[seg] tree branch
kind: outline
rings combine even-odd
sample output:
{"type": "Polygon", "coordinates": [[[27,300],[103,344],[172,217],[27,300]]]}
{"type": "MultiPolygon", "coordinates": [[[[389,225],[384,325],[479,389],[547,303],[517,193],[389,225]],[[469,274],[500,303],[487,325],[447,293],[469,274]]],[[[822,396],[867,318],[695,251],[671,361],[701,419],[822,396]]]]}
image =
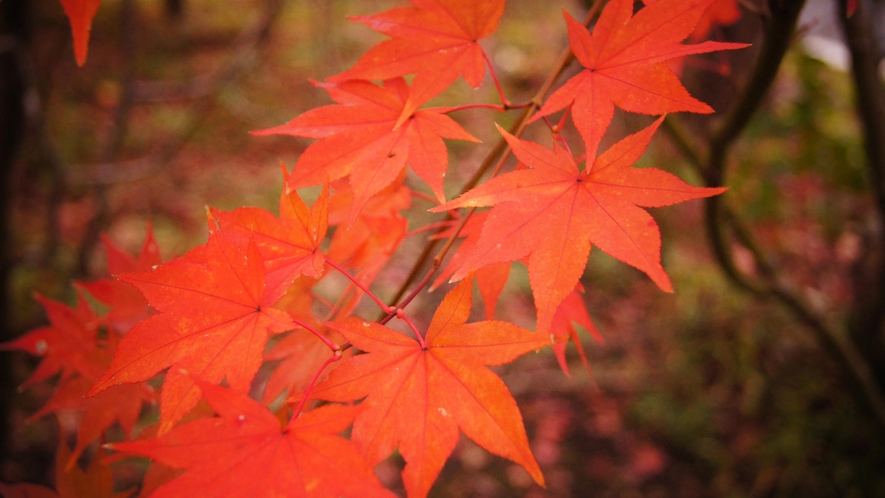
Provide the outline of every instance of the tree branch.
{"type": "MultiPolygon", "coordinates": [[[[877,72],[879,62],[876,53],[868,14],[863,2],[857,2],[856,10],[850,18],[840,16],[843,29],[852,60],[851,73],[854,86],[857,112],[863,134],[865,157],[870,186],[875,201],[880,228],[885,219],[885,90],[877,72]]],[[[849,324],[849,334],[863,353],[875,372],[879,385],[885,385],[885,337],[883,331],[885,324],[885,274],[885,230],[880,229],[873,250],[868,251],[858,263],[860,277],[856,283],[857,302],[849,324]]],[[[838,2],[840,12],[845,12],[846,2],[842,0],[838,2]]]]}
{"type": "MultiPolygon", "coordinates": [[[[849,376],[861,403],[869,407],[878,423],[885,428],[885,397],[874,376],[870,365],[855,345],[810,306],[789,284],[781,269],[766,256],[750,230],[735,210],[730,207],[721,195],[707,199],[705,221],[709,240],[717,261],[725,273],[735,284],[762,299],[773,297],[813,331],[821,349],[829,354],[849,376]],[[760,278],[753,278],[740,272],[732,257],[726,232],[729,228],[740,243],[749,249],[760,271],[760,278]]],[[[764,28],[765,36],[758,60],[744,91],[707,144],[709,152],[705,160],[671,117],[667,119],[665,129],[683,154],[700,172],[709,186],[721,186],[725,177],[728,152],[738,139],[772,84],[791,41],[802,2],[779,1],[773,0],[769,2],[769,15],[764,28]]]]}
{"type": "MultiPolygon", "coordinates": [[[[574,59],[571,49],[567,47],[561,53],[552,71],[531,100],[531,105],[525,108],[521,114],[508,131],[512,135],[517,137],[521,135],[533,113],[538,110],[560,76],[574,59]]],[[[489,153],[473,176],[463,185],[457,197],[478,185],[484,176],[491,170],[489,177],[494,177],[500,171],[510,151],[507,141],[502,137],[498,141],[493,149],[489,153]]],[[[399,302],[430,260],[431,256],[441,240],[433,239],[432,234],[424,249],[398,290],[390,302],[395,303],[399,302]]],[[[442,260],[458,236],[461,229],[476,209],[472,208],[467,211],[452,234],[444,243],[443,247],[432,259],[432,265],[429,270],[430,274],[421,280],[426,282],[439,268],[442,260]]],[[[583,24],[588,26],[602,7],[602,0],[595,0],[584,19],[583,24]]],[[[444,221],[450,221],[454,218],[448,213],[444,221]]]]}

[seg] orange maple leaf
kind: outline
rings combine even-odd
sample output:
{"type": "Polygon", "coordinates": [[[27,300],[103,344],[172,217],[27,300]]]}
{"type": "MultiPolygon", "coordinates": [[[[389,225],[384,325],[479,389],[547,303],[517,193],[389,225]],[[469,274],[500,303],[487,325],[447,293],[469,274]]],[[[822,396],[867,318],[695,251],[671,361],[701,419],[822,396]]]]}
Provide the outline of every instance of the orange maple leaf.
{"type": "Polygon", "coordinates": [[[122,275],[121,279],[136,286],[160,313],[136,325],[121,341],[110,367],[98,380],[88,394],[94,395],[114,384],[142,381],[171,366],[161,390],[160,433],[168,430],[199,402],[200,392],[190,374],[214,383],[225,379],[232,388],[246,393],[262,361],[262,356],[269,333],[277,333],[295,328],[288,313],[270,307],[281,297],[283,290],[266,288],[263,261],[254,242],[250,242],[244,251],[217,232],[210,232],[209,241],[204,250],[205,264],[194,263],[195,257],[188,255],[160,266],[155,271],[122,275]]]}
{"type": "Polygon", "coordinates": [[[453,120],[438,109],[409,110],[405,109],[409,96],[409,88],[402,77],[384,81],[383,88],[366,81],[350,81],[323,85],[338,104],[313,109],[278,127],[252,132],[257,135],[282,134],[321,139],[306,149],[297,162],[287,181],[287,188],[294,189],[321,184],[348,176],[354,194],[350,217],[351,222],[371,197],[395,180],[407,164],[429,185],[439,201],[444,202],[443,182],[448,163],[448,152],[442,138],[478,141],[453,120]]]}
{"type": "Polygon", "coordinates": [[[584,270],[592,242],[605,252],[647,273],[661,289],[671,292],[673,287],[660,262],[661,234],[652,217],[640,207],[660,207],[721,193],[725,188],[698,188],[686,184],[672,174],[653,168],[631,168],[643,153],[660,123],[660,119],[651,126],[618,142],[581,172],[569,152],[555,144],[553,151],[538,144],[518,139],[505,131],[501,131],[517,158],[529,168],[498,176],[433,211],[464,207],[495,206],[489,213],[477,244],[451,279],[459,280],[475,268],[506,261],[513,261],[528,257],[529,278],[538,312],[538,331],[547,333],[556,308],[574,288],[584,270]]]}
{"type": "Polygon", "coordinates": [[[711,42],[689,45],[679,43],[690,35],[704,12],[714,0],[662,0],[642,9],[633,16],[633,0],[613,0],[603,9],[592,34],[581,24],[564,11],[572,52],[585,69],[569,80],[549,97],[533,121],[572,104],[572,118],[586,145],[587,157],[592,158],[596,156],[599,143],[613,117],[615,105],[629,112],[656,115],[682,111],[698,113],[712,113],[713,109],[690,95],[673,72],[662,62],[679,57],[721,50],[744,48],[746,44],[711,42]]]}
{"type": "Polygon", "coordinates": [[[466,279],[447,295],[437,310],[426,333],[425,348],[416,340],[379,324],[360,321],[328,323],[359,349],[368,352],[345,362],[332,372],[327,380],[314,388],[311,395],[317,398],[336,401],[351,401],[366,398],[354,424],[352,438],[373,465],[386,458],[397,446],[406,463],[403,478],[408,496],[425,497],[459,439],[459,428],[471,439],[491,452],[511,459],[524,467],[538,483],[543,484],[543,476],[531,452],[516,402],[501,379],[485,366],[504,364],[527,352],[539,349],[551,343],[551,337],[533,333],[507,322],[487,321],[465,324],[471,309],[472,279],[466,279]]]}
{"type": "Polygon", "coordinates": [[[273,413],[245,395],[217,385],[197,381],[206,400],[219,416],[192,421],[153,439],[112,444],[113,450],[145,456],[172,467],[187,470],[184,474],[156,489],[150,496],[171,498],[251,496],[272,497],[315,497],[348,496],[394,498],[394,494],[383,488],[375,475],[351,442],[337,435],[351,424],[356,408],[337,405],[325,406],[304,414],[283,427],[273,413]]]}
{"type": "Polygon", "coordinates": [[[461,75],[474,89],[480,85],[485,73],[486,57],[477,41],[494,33],[504,9],[504,0],[483,1],[469,0],[412,0],[413,6],[396,8],[378,14],[351,18],[391,37],[372,48],[350,69],[330,79],[335,81],[349,79],[382,80],[415,73],[413,100],[407,107],[413,109],[445,89],[461,75]]]}

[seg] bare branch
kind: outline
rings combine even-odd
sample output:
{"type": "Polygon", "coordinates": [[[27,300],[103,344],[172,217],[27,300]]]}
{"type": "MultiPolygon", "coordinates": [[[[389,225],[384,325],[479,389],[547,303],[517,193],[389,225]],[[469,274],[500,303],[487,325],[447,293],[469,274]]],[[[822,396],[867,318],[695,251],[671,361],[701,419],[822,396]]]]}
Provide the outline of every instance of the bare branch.
{"type": "MultiPolygon", "coordinates": [[[[705,218],[708,237],[717,260],[724,272],[735,284],[762,299],[773,297],[793,313],[799,320],[813,331],[821,349],[832,357],[848,375],[856,390],[859,401],[870,408],[879,423],[885,427],[885,397],[870,364],[857,347],[839,330],[830,324],[792,288],[781,269],[766,255],[748,227],[722,195],[707,199],[705,218]],[[760,272],[758,279],[742,273],[734,262],[730,249],[728,230],[742,245],[749,249],[760,272]]],[[[804,2],[770,0],[764,28],[764,41],[755,67],[741,95],[707,144],[709,152],[705,158],[671,117],[667,119],[666,130],[685,157],[696,167],[711,187],[724,184],[729,150],[736,142],[758,108],[779,71],[780,65],[790,45],[798,16],[804,2]]],[[[881,307],[881,298],[875,302],[881,307]]],[[[878,142],[885,147],[885,141],[878,142]]]]}

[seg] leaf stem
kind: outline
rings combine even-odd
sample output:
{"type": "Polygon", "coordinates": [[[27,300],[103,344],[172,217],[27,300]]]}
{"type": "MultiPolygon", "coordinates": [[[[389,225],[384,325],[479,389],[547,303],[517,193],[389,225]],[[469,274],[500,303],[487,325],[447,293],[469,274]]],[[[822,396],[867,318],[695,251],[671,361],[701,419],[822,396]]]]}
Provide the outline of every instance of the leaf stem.
{"type": "Polygon", "coordinates": [[[427,285],[438,267],[438,264],[435,263],[430,271],[428,271],[412,292],[401,301],[395,312],[390,313],[379,321],[382,325],[386,323],[395,316],[397,316],[396,313],[400,311],[410,303],[427,285]]]}
{"type": "Polygon", "coordinates": [[[546,116],[542,117],[542,119],[549,128],[553,137],[554,141],[560,143],[563,148],[568,152],[569,156],[574,157],[571,149],[567,141],[563,138],[559,132],[561,128],[561,123],[554,125],[550,123],[546,116]]]}
{"type": "Polygon", "coordinates": [[[290,426],[300,415],[307,400],[308,400],[310,393],[324,370],[331,364],[338,361],[342,358],[342,352],[350,347],[349,343],[343,346],[341,350],[337,350],[333,352],[332,356],[323,363],[312,378],[292,416],[289,423],[290,426]]]}
{"type": "Polygon", "coordinates": [[[394,316],[395,316],[406,323],[416,336],[416,339],[422,348],[422,349],[426,349],[427,347],[423,336],[411,320],[411,319],[406,316],[404,312],[401,308],[397,308],[394,312],[394,316]]]}
{"type": "Polygon", "coordinates": [[[488,68],[498,93],[504,108],[503,110],[512,107],[510,102],[504,95],[503,90],[501,86],[493,66],[485,51],[480,50],[488,68]]]}
{"type": "Polygon", "coordinates": [[[417,228],[406,234],[407,237],[412,237],[428,231],[435,230],[442,228],[448,228],[451,224],[451,220],[444,220],[442,221],[434,222],[417,228]]]}
{"type": "Polygon", "coordinates": [[[504,105],[481,103],[467,104],[447,108],[441,111],[444,114],[465,110],[480,108],[486,109],[490,109],[502,112],[506,111],[510,109],[528,107],[532,103],[529,102],[512,106],[504,105]]]}
{"type": "Polygon", "coordinates": [[[293,322],[297,325],[307,330],[312,333],[324,343],[331,351],[335,352],[340,350],[340,346],[336,344],[330,340],[318,331],[311,326],[293,317],[292,318],[293,322]]]}
{"type": "Polygon", "coordinates": [[[386,305],[381,299],[345,270],[328,258],[324,256],[325,262],[331,266],[336,270],[345,276],[355,285],[373,300],[381,308],[384,313],[388,313],[395,312],[396,308],[386,305]]]}

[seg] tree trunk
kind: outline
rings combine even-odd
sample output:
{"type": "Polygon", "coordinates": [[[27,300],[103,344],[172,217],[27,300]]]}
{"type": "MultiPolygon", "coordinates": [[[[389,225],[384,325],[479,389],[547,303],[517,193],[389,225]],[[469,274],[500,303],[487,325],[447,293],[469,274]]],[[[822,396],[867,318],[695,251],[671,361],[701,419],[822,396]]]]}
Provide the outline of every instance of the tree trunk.
{"type": "MultiPolygon", "coordinates": [[[[26,87],[23,71],[20,62],[23,53],[26,49],[31,25],[29,0],[2,0],[0,4],[0,187],[0,247],[0,343],[11,339],[10,313],[11,233],[11,180],[13,168],[26,126],[24,103],[26,87]]],[[[9,418],[15,386],[9,359],[0,359],[0,462],[8,458],[10,429],[9,418]]]]}

